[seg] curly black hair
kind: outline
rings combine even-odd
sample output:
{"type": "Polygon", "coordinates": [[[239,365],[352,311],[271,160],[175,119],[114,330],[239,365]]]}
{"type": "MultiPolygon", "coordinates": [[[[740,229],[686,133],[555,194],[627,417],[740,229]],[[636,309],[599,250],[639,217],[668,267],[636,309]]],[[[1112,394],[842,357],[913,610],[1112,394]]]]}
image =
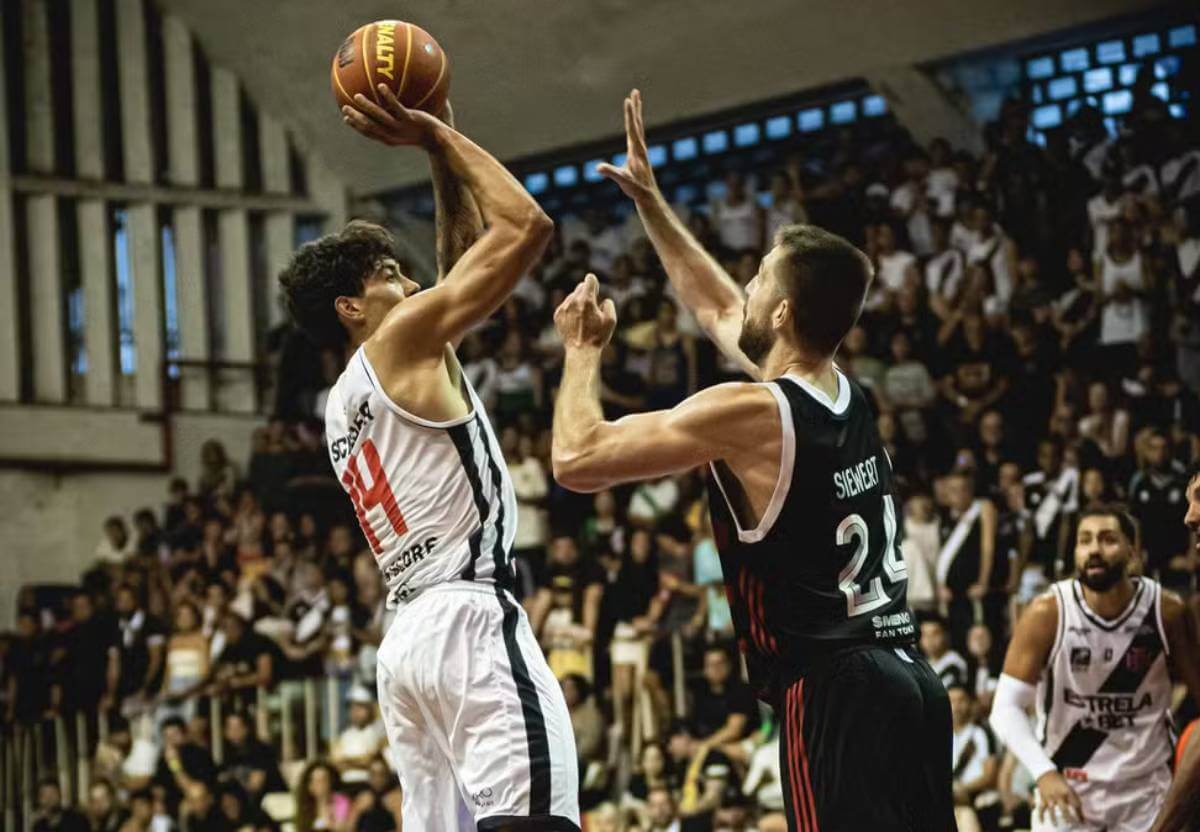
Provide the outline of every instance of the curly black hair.
{"type": "Polygon", "coordinates": [[[382,258],[397,258],[395,239],[384,227],[365,221],[350,221],[340,232],[326,235],[300,247],[278,277],[290,315],[298,327],[318,346],[339,347],[346,343],[348,333],[339,321],[335,308],[335,299],[341,296],[357,296],[362,292],[364,281],[382,258]]]}

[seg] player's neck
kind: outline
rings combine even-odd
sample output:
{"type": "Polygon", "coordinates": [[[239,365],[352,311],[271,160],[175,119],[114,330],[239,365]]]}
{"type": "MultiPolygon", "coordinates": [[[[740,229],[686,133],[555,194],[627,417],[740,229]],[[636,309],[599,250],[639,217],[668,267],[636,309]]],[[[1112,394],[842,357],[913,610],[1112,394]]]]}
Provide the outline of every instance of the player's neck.
{"type": "Polygon", "coordinates": [[[769,354],[762,368],[764,379],[773,379],[787,374],[802,379],[826,393],[832,401],[837,399],[839,391],[839,383],[835,373],[832,357],[812,359],[794,350],[776,349],[769,354]]]}
{"type": "Polygon", "coordinates": [[[1100,592],[1091,589],[1084,585],[1083,589],[1084,597],[1090,609],[1100,616],[1105,619],[1115,619],[1125,610],[1134,593],[1134,588],[1132,578],[1126,576],[1110,589],[1100,592]]]}

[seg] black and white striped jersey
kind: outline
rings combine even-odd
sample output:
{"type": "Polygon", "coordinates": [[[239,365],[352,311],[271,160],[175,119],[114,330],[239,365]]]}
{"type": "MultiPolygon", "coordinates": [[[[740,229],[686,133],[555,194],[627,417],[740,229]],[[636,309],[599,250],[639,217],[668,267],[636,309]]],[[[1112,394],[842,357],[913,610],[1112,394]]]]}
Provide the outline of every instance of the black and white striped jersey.
{"type": "Polygon", "coordinates": [[[1125,782],[1169,765],[1173,744],[1170,714],[1172,687],[1167,664],[1169,648],[1162,624],[1160,584],[1150,579],[1134,577],[1135,593],[1124,611],[1113,620],[1103,619],[1088,607],[1080,581],[1071,578],[1052,585],[1058,608],[1058,632],[1038,689],[1038,724],[1040,740],[1058,768],[1074,779],[1092,782],[1125,782]]]}
{"type": "Polygon", "coordinates": [[[472,580],[509,587],[514,579],[510,550],[515,536],[516,499],[498,443],[481,402],[464,374],[460,385],[472,408],[468,416],[447,422],[433,422],[408,413],[386,395],[362,347],[356,351],[329,394],[326,409],[326,439],[335,472],[350,497],[361,526],[385,580],[388,606],[407,600],[429,586],[455,580],[472,580]]]}

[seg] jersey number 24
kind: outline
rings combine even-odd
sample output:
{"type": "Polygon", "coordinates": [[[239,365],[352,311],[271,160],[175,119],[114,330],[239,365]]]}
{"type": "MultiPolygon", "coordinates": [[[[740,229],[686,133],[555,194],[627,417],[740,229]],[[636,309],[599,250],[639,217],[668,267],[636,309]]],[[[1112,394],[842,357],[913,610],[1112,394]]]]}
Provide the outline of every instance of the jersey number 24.
{"type": "MultiPolygon", "coordinates": [[[[859,572],[864,567],[869,550],[869,528],[863,517],[856,513],[845,517],[836,530],[836,543],[840,546],[856,540],[856,548],[852,557],[839,575],[839,588],[846,597],[848,618],[862,615],[887,605],[890,600],[884,589],[882,577],[878,576],[871,578],[865,591],[858,581],[859,572]]],[[[884,523],[886,538],[882,564],[884,573],[891,584],[907,579],[907,566],[899,556],[896,544],[897,520],[892,495],[883,495],[884,523]]]]}

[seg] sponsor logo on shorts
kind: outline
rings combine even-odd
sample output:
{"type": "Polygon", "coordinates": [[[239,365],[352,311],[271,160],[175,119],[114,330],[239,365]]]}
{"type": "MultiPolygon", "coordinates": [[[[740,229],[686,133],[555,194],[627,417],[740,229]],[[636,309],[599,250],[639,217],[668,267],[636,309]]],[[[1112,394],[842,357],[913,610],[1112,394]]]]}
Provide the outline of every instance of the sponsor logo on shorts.
{"type": "Polygon", "coordinates": [[[490,807],[494,804],[493,795],[493,791],[491,787],[486,787],[472,794],[472,800],[477,808],[486,808],[490,807]]]}

